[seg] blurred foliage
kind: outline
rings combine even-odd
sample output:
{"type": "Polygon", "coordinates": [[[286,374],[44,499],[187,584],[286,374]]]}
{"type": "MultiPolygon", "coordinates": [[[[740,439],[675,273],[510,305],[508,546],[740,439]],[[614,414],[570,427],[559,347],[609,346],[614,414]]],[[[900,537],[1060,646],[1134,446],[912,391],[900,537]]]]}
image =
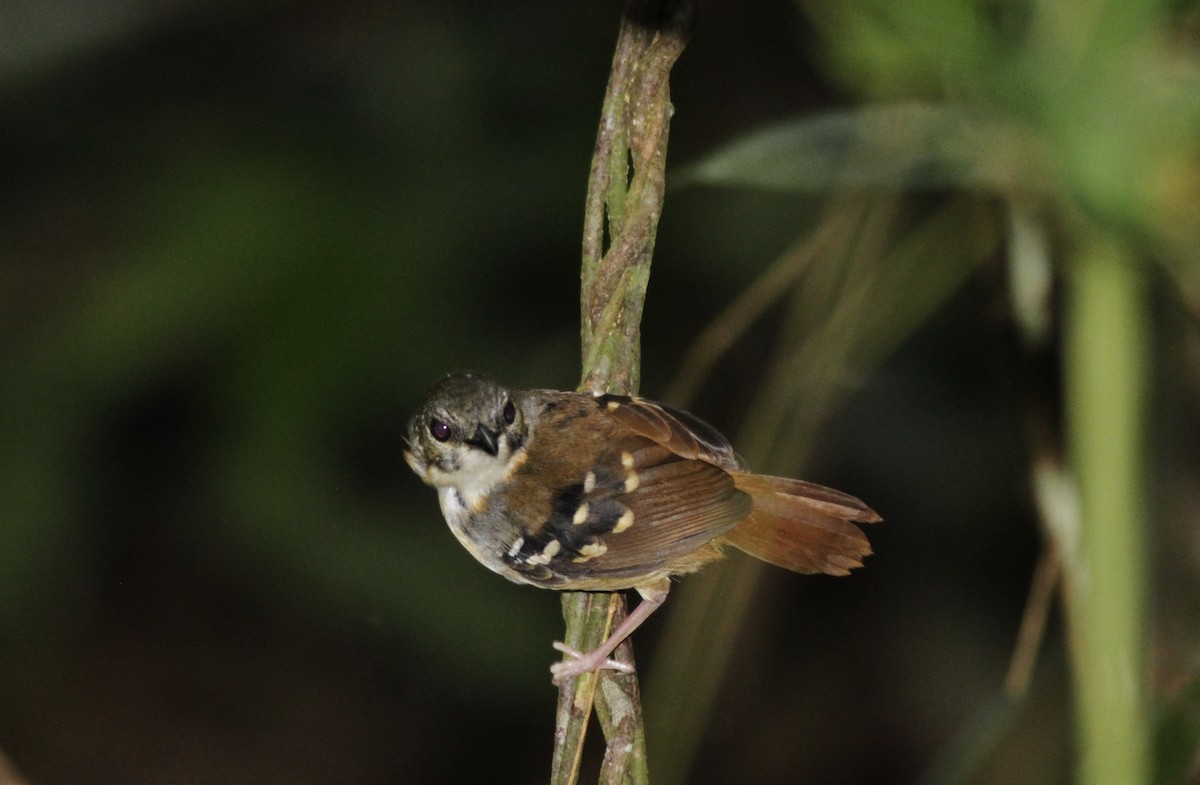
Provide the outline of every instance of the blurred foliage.
{"type": "MultiPolygon", "coordinates": [[[[400,457],[402,424],[427,385],[444,372],[475,367],[515,384],[570,388],[578,378],[578,244],[587,167],[616,27],[616,4],[129,1],[6,5],[0,12],[0,534],[0,747],[33,783],[296,782],[538,782],[546,777],[554,697],[546,669],[560,625],[557,596],[507,584],[464,555],[400,457]]],[[[1020,246],[1053,261],[1068,257],[1089,224],[1120,236],[1147,278],[1152,333],[1146,555],[1151,562],[1148,650],[1161,784],[1196,777],[1195,675],[1200,668],[1200,454],[1199,100],[1196,3],[781,1],[708,3],[673,80],[672,183],[738,185],[669,192],[645,311],[643,391],[665,391],[691,339],[789,247],[826,225],[831,198],[869,205],[870,216],[749,323],[690,405],[729,434],[744,428],[759,467],[845,487],[884,513],[869,567],[844,582],[769,573],[748,589],[695,758],[659,761],[650,715],[650,773],[691,771],[690,782],[908,782],[1053,783],[1073,772],[1069,665],[1057,619],[1024,700],[995,709],[1040,540],[1028,487],[1031,412],[1058,409],[1056,269],[1014,304],[1005,285],[1020,246]],[[1010,314],[1031,300],[1043,303],[1050,341],[1030,349],[1010,314]]],[[[685,580],[636,646],[655,653],[646,690],[691,647],[718,645],[705,634],[683,643],[671,629],[716,572],[685,580]]]]}

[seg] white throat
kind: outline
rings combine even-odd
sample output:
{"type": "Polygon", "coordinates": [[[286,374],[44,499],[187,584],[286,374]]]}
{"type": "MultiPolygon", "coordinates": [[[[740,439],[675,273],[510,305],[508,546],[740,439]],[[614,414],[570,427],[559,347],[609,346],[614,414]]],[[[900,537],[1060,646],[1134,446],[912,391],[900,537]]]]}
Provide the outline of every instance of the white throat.
{"type": "Polygon", "coordinates": [[[448,491],[456,490],[462,506],[469,510],[476,511],[483,509],[485,499],[496,487],[506,482],[509,478],[526,460],[526,452],[523,447],[510,454],[507,445],[502,442],[499,454],[494,457],[480,450],[470,449],[463,454],[459,467],[451,472],[445,472],[434,466],[429,466],[429,481],[437,487],[443,513],[447,512],[448,491]]]}

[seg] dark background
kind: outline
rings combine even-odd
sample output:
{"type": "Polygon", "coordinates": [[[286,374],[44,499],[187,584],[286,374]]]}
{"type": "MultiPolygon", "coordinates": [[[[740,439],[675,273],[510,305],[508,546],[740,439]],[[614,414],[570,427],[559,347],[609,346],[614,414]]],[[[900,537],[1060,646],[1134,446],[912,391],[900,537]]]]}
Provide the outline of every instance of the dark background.
{"type": "MultiPolygon", "coordinates": [[[[561,627],[557,594],[511,585],[476,565],[446,532],[433,496],[402,463],[402,426],[429,384],[446,371],[481,369],[517,386],[574,387],[578,378],[578,257],[587,170],[619,16],[618,2],[126,2],[10,4],[0,18],[0,192],[0,750],[35,784],[542,782],[548,775],[555,694],[546,671],[561,627]]],[[[1040,542],[1028,490],[1029,401],[1055,399],[1055,364],[1030,361],[1008,316],[1001,245],[881,359],[846,382],[814,431],[804,476],[860,495],[884,515],[867,568],[844,580],[764,573],[695,760],[656,760],[654,726],[691,713],[683,700],[651,716],[650,767],[699,783],[902,783],[928,775],[1000,692],[1040,542]]],[[[891,95],[935,93],[920,81],[884,88],[860,78],[819,21],[821,3],[710,1],[673,77],[672,163],[685,164],[743,133],[775,121],[891,95]]],[[[644,394],[662,395],[692,337],[820,215],[830,196],[691,187],[668,194],[644,321],[644,394]]],[[[1200,541],[1195,535],[1198,331],[1167,274],[1151,272],[1156,321],[1153,530],[1155,686],[1164,695],[1196,665],[1200,541]]],[[[977,783],[1052,783],[1067,779],[1071,762],[1070,681],[1060,627],[1053,620],[1028,700],[982,761],[977,783]]],[[[690,406],[732,436],[743,425],[784,313],[772,309],[690,406]]],[[[637,637],[648,687],[675,659],[661,633],[676,597],[637,637]]],[[[899,224],[918,222],[945,194],[903,200],[899,224]]]]}

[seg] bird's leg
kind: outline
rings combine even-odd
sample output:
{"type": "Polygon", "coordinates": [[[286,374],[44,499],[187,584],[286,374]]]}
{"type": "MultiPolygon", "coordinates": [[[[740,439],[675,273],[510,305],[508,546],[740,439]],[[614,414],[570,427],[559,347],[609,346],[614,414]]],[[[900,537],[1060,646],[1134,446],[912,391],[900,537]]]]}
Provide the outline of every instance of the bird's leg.
{"type": "Polygon", "coordinates": [[[567,646],[561,642],[554,642],[553,647],[569,657],[551,665],[552,680],[556,685],[568,678],[601,669],[610,669],[632,674],[634,669],[632,665],[611,659],[610,655],[621,642],[632,634],[650,615],[662,605],[668,595],[670,584],[665,579],[661,583],[638,589],[641,600],[634,610],[630,612],[604,643],[592,651],[584,653],[567,646]]]}

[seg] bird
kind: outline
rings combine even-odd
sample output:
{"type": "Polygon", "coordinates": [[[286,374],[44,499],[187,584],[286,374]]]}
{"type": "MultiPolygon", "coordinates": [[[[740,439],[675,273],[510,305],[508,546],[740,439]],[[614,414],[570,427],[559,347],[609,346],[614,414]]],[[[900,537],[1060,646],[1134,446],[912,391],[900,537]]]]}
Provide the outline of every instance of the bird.
{"type": "Polygon", "coordinates": [[[483,566],[516,583],[558,590],[612,592],[634,589],[642,599],[601,645],[588,653],[554,642],[565,657],[550,667],[554,683],[603,668],[632,672],[632,665],[611,659],[612,651],[665,601],[674,577],[696,572],[732,548],[797,573],[846,575],[873,552],[860,524],[880,522],[881,517],[857,497],[811,482],[752,473],[722,433],[693,414],[670,405],[633,396],[535,389],[511,389],[482,373],[456,373],[436,382],[406,426],[404,459],[414,472],[437,491],[441,511],[453,535],[483,566]]]}

